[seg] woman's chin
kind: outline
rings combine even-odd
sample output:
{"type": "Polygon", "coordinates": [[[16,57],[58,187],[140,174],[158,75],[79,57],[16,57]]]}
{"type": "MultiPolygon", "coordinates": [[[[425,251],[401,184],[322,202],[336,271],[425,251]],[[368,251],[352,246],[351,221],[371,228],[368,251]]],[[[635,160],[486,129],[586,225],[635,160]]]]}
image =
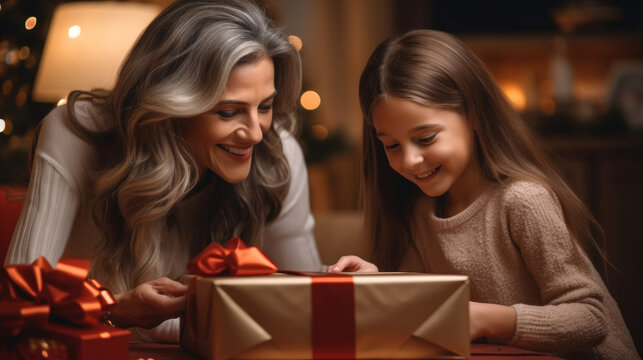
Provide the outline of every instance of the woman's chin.
{"type": "Polygon", "coordinates": [[[240,183],[246,180],[249,174],[249,170],[245,172],[235,173],[230,173],[216,174],[222,179],[227,182],[231,184],[235,184],[240,183]]]}

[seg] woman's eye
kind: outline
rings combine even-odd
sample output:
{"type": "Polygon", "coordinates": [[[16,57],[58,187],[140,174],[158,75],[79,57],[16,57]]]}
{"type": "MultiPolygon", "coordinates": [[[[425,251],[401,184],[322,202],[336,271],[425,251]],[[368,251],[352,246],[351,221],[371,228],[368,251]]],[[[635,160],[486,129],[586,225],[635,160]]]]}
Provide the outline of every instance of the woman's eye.
{"type": "Polygon", "coordinates": [[[387,151],[392,151],[398,148],[399,148],[399,144],[393,144],[389,145],[386,145],[384,146],[387,151]]]}
{"type": "Polygon", "coordinates": [[[231,118],[235,116],[238,112],[234,110],[221,110],[217,112],[218,115],[223,118],[231,118]]]}
{"type": "Polygon", "coordinates": [[[264,112],[268,112],[272,110],[273,108],[273,104],[271,103],[269,104],[265,104],[261,105],[258,107],[259,111],[264,112]]]}
{"type": "Polygon", "coordinates": [[[432,143],[435,138],[437,134],[435,134],[427,137],[423,137],[418,139],[417,142],[421,144],[428,144],[432,143]]]}

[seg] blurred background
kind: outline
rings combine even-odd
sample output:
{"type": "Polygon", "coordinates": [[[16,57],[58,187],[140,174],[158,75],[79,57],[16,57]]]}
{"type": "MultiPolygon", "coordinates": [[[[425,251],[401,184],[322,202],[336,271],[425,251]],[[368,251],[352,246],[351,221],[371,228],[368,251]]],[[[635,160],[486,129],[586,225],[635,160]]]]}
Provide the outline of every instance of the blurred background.
{"type": "MultiPolygon", "coordinates": [[[[426,28],[448,31],[460,37],[485,63],[507,95],[539,135],[555,163],[604,228],[606,235],[605,249],[614,266],[609,268],[605,277],[612,293],[617,300],[640,351],[643,347],[643,310],[641,306],[643,267],[643,236],[641,232],[643,211],[643,1],[630,0],[449,1],[444,0],[266,0],[267,5],[276,21],[295,42],[301,44],[304,78],[300,108],[301,130],[299,136],[308,163],[312,208],[320,224],[360,218],[358,193],[361,117],[357,95],[359,75],[371,51],[384,39],[411,29],[426,28]]],[[[89,21],[73,33],[72,28],[59,21],[67,38],[89,36],[89,26],[116,21],[109,30],[97,31],[100,36],[112,35],[112,40],[92,40],[84,50],[71,51],[53,37],[53,14],[58,5],[70,2],[51,0],[0,0],[0,186],[13,189],[24,187],[28,181],[26,165],[33,129],[47,112],[63,100],[68,89],[60,84],[69,81],[69,86],[110,86],[109,79],[92,79],[96,72],[82,73],[84,67],[94,69],[111,54],[124,53],[147,20],[173,1],[167,0],[100,2],[104,5],[140,5],[141,12],[130,21],[125,15],[98,10],[98,20],[82,13],[66,14],[68,21],[89,21]],[[121,48],[106,52],[107,45],[121,48]],[[81,81],[95,81],[89,85],[81,81]]],[[[119,59],[105,66],[108,76],[115,73],[119,59]]]]}

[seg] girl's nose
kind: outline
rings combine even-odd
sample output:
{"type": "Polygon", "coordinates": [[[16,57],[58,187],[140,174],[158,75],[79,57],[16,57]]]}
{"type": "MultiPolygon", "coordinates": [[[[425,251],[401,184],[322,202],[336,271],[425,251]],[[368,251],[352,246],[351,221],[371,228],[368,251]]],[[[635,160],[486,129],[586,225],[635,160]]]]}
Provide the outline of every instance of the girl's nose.
{"type": "Polygon", "coordinates": [[[403,153],[402,164],[406,169],[414,169],[424,161],[424,158],[422,154],[419,150],[412,147],[408,147],[403,149],[403,153]]]}

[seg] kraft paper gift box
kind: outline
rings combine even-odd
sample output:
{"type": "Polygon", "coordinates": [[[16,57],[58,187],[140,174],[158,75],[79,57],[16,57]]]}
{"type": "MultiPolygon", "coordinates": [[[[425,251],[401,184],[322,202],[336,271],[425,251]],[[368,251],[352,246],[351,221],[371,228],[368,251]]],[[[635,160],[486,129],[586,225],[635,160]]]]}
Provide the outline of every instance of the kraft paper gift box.
{"type": "Polygon", "coordinates": [[[277,274],[257,276],[225,276],[211,277],[185,276],[183,281],[189,284],[187,313],[181,319],[181,345],[185,349],[207,359],[284,359],[351,358],[367,359],[384,358],[462,359],[469,357],[469,285],[467,276],[458,276],[405,273],[352,274],[345,276],[322,273],[301,273],[308,276],[277,274]]]}

